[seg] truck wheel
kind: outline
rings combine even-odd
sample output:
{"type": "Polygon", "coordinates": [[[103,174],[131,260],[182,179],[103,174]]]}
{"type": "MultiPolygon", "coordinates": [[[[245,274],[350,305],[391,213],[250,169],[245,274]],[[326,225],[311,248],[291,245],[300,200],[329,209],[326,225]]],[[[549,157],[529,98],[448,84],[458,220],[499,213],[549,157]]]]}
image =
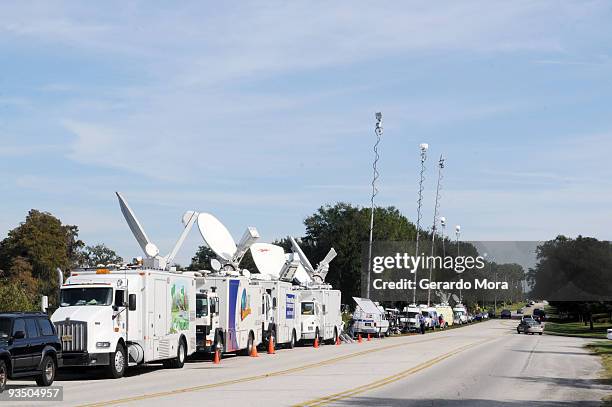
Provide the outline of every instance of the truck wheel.
{"type": "Polygon", "coordinates": [[[125,372],[126,364],[126,352],[124,347],[119,343],[117,346],[116,351],[110,354],[110,362],[107,368],[107,372],[109,377],[115,379],[123,377],[125,372]]]}
{"type": "Polygon", "coordinates": [[[163,366],[175,369],[179,369],[183,367],[185,363],[187,356],[187,351],[185,341],[181,338],[179,341],[177,352],[177,357],[171,360],[163,366]]]}
{"type": "Polygon", "coordinates": [[[243,350],[242,353],[245,356],[250,356],[251,353],[254,345],[254,338],[252,333],[249,333],[249,336],[246,349],[243,350]]]}
{"type": "Polygon", "coordinates": [[[7,365],[6,365],[5,361],[1,360],[0,361],[0,392],[1,394],[4,390],[6,386],[7,379],[8,373],[7,365]]]}
{"type": "Polygon", "coordinates": [[[47,355],[43,358],[41,366],[42,366],[42,374],[36,377],[36,382],[38,386],[49,386],[53,383],[56,373],[57,367],[54,359],[51,356],[47,355]]]}
{"type": "Polygon", "coordinates": [[[288,345],[289,350],[290,349],[293,349],[296,345],[296,333],[293,329],[291,339],[288,345]]]}
{"type": "Polygon", "coordinates": [[[517,327],[517,334],[520,334],[520,331],[517,327]]]}

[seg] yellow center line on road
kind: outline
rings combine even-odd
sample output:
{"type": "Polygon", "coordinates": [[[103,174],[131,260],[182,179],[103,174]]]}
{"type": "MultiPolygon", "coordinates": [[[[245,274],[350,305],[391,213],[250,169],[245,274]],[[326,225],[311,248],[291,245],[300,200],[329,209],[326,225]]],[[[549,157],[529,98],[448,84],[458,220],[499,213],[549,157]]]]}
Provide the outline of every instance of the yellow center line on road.
{"type": "Polygon", "coordinates": [[[470,344],[469,344],[422,363],[414,367],[376,381],[341,392],[318,398],[294,405],[294,407],[311,407],[322,406],[339,400],[346,399],[365,392],[370,391],[389,384],[396,382],[422,370],[426,369],[442,361],[469,349],[500,338],[490,338],[470,344]]]}
{"type": "Polygon", "coordinates": [[[107,401],[81,405],[80,407],[98,407],[115,405],[144,400],[163,397],[185,393],[198,391],[236,384],[249,382],[303,371],[309,369],[333,364],[345,360],[369,354],[425,342],[429,342],[453,337],[449,336],[442,336],[416,341],[404,342],[397,344],[355,352],[345,355],[321,361],[283,370],[276,371],[264,374],[236,379],[196,386],[140,395],[107,401]]]}

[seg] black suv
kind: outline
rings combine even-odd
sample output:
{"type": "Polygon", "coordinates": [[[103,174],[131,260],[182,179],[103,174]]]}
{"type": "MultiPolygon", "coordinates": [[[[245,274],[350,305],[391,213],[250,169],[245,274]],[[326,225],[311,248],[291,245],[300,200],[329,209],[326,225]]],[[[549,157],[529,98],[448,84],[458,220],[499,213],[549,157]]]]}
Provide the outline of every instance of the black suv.
{"type": "Polygon", "coordinates": [[[47,315],[42,313],[7,312],[9,313],[0,313],[0,394],[5,389],[7,378],[15,379],[19,378],[34,377],[38,386],[48,386],[53,383],[59,362],[61,362],[61,345],[54,326],[50,321],[47,315]]]}

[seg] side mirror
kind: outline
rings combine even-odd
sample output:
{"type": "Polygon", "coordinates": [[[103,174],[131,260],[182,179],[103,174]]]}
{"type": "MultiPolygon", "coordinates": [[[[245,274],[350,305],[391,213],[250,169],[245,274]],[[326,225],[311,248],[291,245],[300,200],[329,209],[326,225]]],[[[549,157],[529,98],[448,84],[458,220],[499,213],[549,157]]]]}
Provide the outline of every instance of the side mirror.
{"type": "Polygon", "coordinates": [[[14,339],[21,339],[25,338],[25,332],[23,331],[16,331],[14,335],[13,336],[14,339]]]}
{"type": "Polygon", "coordinates": [[[136,309],[136,294],[129,294],[128,299],[128,305],[129,311],[135,311],[136,309]]]}

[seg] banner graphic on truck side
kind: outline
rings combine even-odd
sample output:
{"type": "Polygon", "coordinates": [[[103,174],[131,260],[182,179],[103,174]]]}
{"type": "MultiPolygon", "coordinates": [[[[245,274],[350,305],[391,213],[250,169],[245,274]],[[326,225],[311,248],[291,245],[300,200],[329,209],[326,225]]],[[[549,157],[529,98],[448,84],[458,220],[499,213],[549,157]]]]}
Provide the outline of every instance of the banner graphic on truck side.
{"type": "Polygon", "coordinates": [[[229,289],[229,323],[227,343],[227,347],[230,352],[238,348],[236,333],[236,313],[238,298],[238,292],[240,281],[238,280],[230,280],[229,289]]]}
{"type": "Polygon", "coordinates": [[[294,319],[295,317],[295,295],[293,294],[287,294],[286,297],[286,319],[294,319]]]}

